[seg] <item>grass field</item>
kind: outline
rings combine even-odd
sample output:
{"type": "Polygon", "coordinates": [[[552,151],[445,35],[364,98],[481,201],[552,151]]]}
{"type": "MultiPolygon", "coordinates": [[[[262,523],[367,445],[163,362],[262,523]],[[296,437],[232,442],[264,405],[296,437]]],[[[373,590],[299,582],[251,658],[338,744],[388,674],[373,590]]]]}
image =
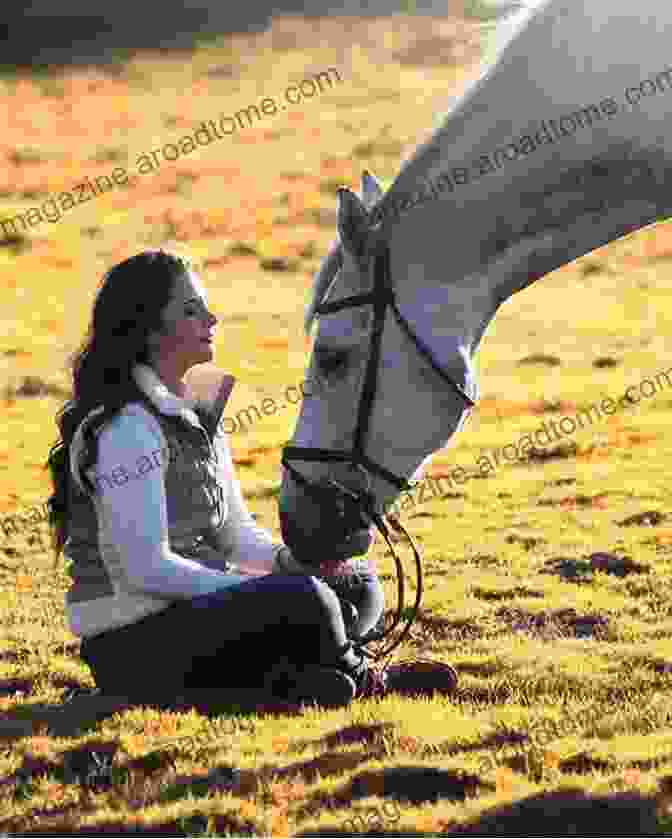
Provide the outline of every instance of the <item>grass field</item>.
{"type": "MultiPolygon", "coordinates": [[[[41,714],[72,688],[94,684],[65,625],[63,599],[68,579],[47,548],[45,523],[0,536],[0,834],[27,836],[155,836],[338,835],[370,830],[379,835],[670,835],[667,801],[672,802],[672,722],[666,694],[672,685],[672,522],[667,478],[672,452],[667,425],[672,414],[667,333],[672,226],[662,223],[611,244],[556,271],[501,307],[476,359],[483,397],[463,433],[431,462],[432,493],[400,502],[401,518],[424,552],[425,590],[421,613],[399,657],[424,655],[451,662],[461,674],[458,692],[450,699],[359,701],[347,709],[287,716],[217,716],[134,707],[72,730],[49,728],[41,714]],[[539,455],[507,458],[501,450],[549,421],[559,422],[610,396],[616,403],[629,386],[640,400],[565,435],[539,455]],[[498,462],[486,477],[474,474],[482,457],[498,462]],[[460,485],[451,478],[460,465],[472,476],[460,485]]],[[[14,218],[89,179],[138,170],[138,159],[194,131],[200,123],[247,107],[310,78],[300,102],[172,161],[157,154],[153,169],[21,234],[0,238],[0,380],[4,434],[0,438],[0,520],[42,504],[51,492],[44,463],[57,434],[54,418],[68,392],[67,358],[84,337],[98,281],[109,266],[146,247],[173,242],[199,260],[211,303],[220,319],[214,362],[239,378],[227,416],[274,397],[280,410],[230,435],[234,458],[249,507],[279,539],[276,505],[281,445],[291,436],[298,408],[282,399],[285,387],[301,382],[308,353],[302,318],[314,272],[335,235],[335,190],[343,184],[358,189],[363,167],[388,182],[477,70],[480,33],[476,20],[404,18],[393,20],[277,21],[268,33],[216,39],[192,53],[129,56],[109,69],[0,78],[0,219],[14,218]],[[313,80],[330,67],[339,72],[318,94],[313,80]]],[[[372,552],[382,572],[390,610],[395,604],[394,565],[378,541],[372,552]]]]}

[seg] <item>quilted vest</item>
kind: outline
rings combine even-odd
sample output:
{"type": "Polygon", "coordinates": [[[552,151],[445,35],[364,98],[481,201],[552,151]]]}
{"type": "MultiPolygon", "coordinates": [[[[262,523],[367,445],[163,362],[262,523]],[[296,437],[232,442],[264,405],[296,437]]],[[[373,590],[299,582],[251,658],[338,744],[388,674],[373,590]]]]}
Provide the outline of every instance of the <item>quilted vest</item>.
{"type": "MultiPolygon", "coordinates": [[[[94,478],[94,486],[114,485],[118,486],[135,479],[158,467],[160,462],[167,463],[165,480],[169,542],[172,551],[206,565],[198,555],[213,550],[212,534],[221,527],[227,516],[226,499],[218,483],[215,472],[217,453],[212,443],[223,408],[211,410],[203,404],[196,404],[194,411],[201,425],[195,424],[180,416],[163,415],[145,395],[134,404],[142,404],[159,422],[167,444],[162,451],[157,437],[157,450],[137,462],[134,476],[121,466],[111,474],[94,478]]],[[[66,605],[114,596],[120,589],[124,590],[120,565],[113,561],[103,562],[99,551],[97,515],[90,496],[81,492],[73,480],[69,480],[69,535],[64,547],[64,554],[71,562],[67,572],[73,582],[66,594],[66,605]]],[[[162,601],[165,608],[170,601],[162,601]]]]}

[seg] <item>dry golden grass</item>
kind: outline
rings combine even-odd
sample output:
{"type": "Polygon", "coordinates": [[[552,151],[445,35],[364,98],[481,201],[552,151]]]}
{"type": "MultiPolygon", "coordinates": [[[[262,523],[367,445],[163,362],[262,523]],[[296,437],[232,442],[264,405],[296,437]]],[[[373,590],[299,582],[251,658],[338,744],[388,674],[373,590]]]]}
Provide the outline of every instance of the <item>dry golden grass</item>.
{"type": "MultiPolygon", "coordinates": [[[[451,450],[437,454],[430,470],[445,497],[403,502],[401,516],[423,550],[426,587],[421,614],[402,653],[453,662],[462,681],[450,699],[357,702],[350,709],[279,716],[212,715],[133,707],[76,725],[49,726],[50,708],[68,688],[93,684],[64,621],[63,596],[69,580],[47,551],[44,524],[18,538],[0,538],[0,708],[3,718],[0,758],[0,832],[11,835],[337,835],[347,817],[397,836],[445,833],[525,835],[621,835],[665,833],[672,740],[667,700],[672,662],[670,490],[665,479],[672,460],[667,430],[672,398],[663,384],[639,405],[569,436],[549,460],[501,464],[489,477],[450,485],[450,474],[539,427],[668,369],[665,347],[672,229],[664,223],[623,239],[560,269],[502,307],[477,358],[484,398],[451,450]],[[378,807],[399,801],[399,819],[378,807]]],[[[313,273],[335,234],[334,191],[340,184],[357,188],[364,166],[388,181],[475,71],[475,23],[407,18],[391,21],[283,19],[268,34],[224,38],[189,55],[137,56],[113,74],[90,70],[50,78],[6,77],[0,84],[5,129],[0,144],[0,218],[11,216],[82,180],[121,166],[133,169],[137,156],[185,134],[200,122],[282,93],[284,86],[334,66],[344,82],[300,105],[170,164],[128,190],[118,189],[34,230],[25,242],[0,247],[0,381],[5,435],[0,439],[0,517],[43,503],[50,490],[44,464],[69,380],[62,366],[83,337],[99,277],[111,264],[146,247],[177,239],[198,260],[221,326],[214,361],[238,377],[229,416],[302,380],[307,355],[301,322],[313,273]]],[[[231,437],[245,496],[260,522],[279,536],[276,508],[280,447],[291,434],[298,409],[290,405],[231,437]]],[[[391,608],[395,601],[394,566],[378,541],[375,550],[391,608]]]]}

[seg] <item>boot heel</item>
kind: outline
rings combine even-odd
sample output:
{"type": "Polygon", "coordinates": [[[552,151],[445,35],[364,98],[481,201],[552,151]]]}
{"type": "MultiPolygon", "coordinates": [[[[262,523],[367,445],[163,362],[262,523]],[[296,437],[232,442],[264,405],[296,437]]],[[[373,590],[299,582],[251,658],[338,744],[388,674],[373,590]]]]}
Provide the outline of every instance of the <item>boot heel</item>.
{"type": "Polygon", "coordinates": [[[287,696],[287,700],[299,704],[310,704],[315,703],[324,707],[343,707],[351,703],[356,694],[355,680],[337,668],[325,667],[309,667],[297,672],[295,682],[290,686],[287,696]]]}

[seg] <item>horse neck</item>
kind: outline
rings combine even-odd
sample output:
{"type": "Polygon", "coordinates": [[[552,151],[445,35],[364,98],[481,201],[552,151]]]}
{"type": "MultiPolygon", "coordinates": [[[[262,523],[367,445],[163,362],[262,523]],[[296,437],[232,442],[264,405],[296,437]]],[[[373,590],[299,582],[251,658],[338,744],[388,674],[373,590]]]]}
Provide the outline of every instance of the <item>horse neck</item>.
{"type": "Polygon", "coordinates": [[[668,189],[672,168],[672,84],[667,33],[672,22],[672,5],[666,0],[595,0],[589,5],[571,0],[550,0],[522,27],[494,64],[466,94],[442,126],[407,163],[384,198],[380,209],[393,239],[404,253],[421,255],[428,276],[445,283],[448,263],[454,285],[473,284],[496,306],[547,273],[588,252],[672,212],[672,192],[668,189]],[[413,207],[400,205],[402,199],[413,201],[413,207]]]}
{"type": "Polygon", "coordinates": [[[456,353],[468,361],[476,352],[483,336],[497,309],[497,302],[489,291],[482,293],[477,286],[464,282],[456,283],[446,282],[445,261],[442,267],[439,263],[446,259],[446,254],[435,247],[425,250],[414,247],[399,247],[399,241],[392,237],[390,243],[392,280],[395,287],[399,309],[408,320],[416,332],[428,341],[440,358],[448,359],[456,353]],[[426,277],[440,280],[432,284],[426,281],[426,277]]]}

